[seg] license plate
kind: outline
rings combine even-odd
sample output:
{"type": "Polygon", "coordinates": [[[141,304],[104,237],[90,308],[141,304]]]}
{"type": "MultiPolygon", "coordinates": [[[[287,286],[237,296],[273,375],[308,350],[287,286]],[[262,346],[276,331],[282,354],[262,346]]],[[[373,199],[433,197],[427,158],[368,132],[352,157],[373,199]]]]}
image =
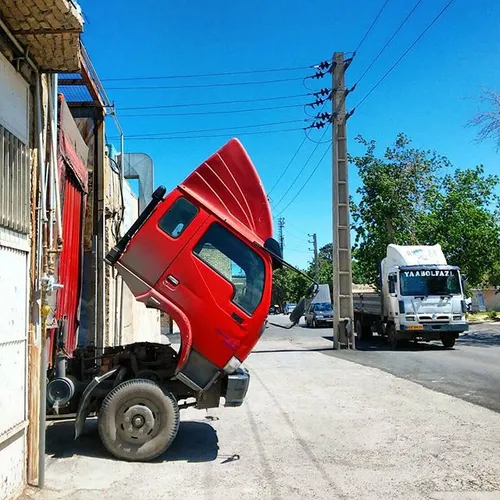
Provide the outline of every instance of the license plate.
{"type": "Polygon", "coordinates": [[[423,330],[423,325],[408,325],[407,328],[407,330],[423,330]]]}

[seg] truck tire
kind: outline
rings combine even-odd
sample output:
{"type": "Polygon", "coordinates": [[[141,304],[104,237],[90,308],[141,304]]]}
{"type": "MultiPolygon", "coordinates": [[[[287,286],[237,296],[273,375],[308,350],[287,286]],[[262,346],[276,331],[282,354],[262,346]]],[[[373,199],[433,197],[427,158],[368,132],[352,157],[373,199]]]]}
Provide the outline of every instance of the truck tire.
{"type": "Polygon", "coordinates": [[[387,338],[390,348],[393,350],[397,349],[398,345],[398,342],[396,329],[394,324],[392,323],[391,323],[386,326],[386,330],[387,338]]]}
{"type": "Polygon", "coordinates": [[[373,337],[373,333],[371,329],[371,325],[367,324],[363,324],[361,320],[357,319],[355,323],[355,330],[358,340],[369,340],[373,337]]]}
{"type": "Polygon", "coordinates": [[[173,441],[177,434],[179,426],[179,409],[175,398],[170,392],[165,392],[156,384],[150,380],[142,379],[134,379],[123,382],[106,395],[100,409],[98,419],[98,429],[101,440],[106,449],[118,459],[130,461],[149,461],[164,453],[173,441]]]}
{"type": "Polygon", "coordinates": [[[456,340],[454,335],[444,335],[441,340],[444,347],[449,349],[454,347],[455,343],[455,339],[456,340]]]}

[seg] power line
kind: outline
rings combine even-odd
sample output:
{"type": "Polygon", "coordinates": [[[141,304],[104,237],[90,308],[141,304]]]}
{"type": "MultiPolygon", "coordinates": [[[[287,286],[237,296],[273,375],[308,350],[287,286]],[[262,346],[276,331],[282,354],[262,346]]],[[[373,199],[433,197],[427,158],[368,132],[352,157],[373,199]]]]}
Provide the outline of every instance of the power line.
{"type": "MultiPolygon", "coordinates": [[[[279,200],[275,205],[276,208],[282,201],[290,191],[302,173],[305,169],[312,158],[314,154],[318,148],[321,142],[318,142],[313,149],[311,153],[302,167],[288,188],[279,200]]],[[[329,128],[329,124],[325,129],[320,139],[320,141],[322,140],[329,128]]]]}
{"type": "Polygon", "coordinates": [[[384,52],[389,45],[396,36],[412,15],[417,8],[422,2],[424,0],[418,0],[416,4],[405,18],[400,24],[396,30],[369,65],[357,81],[355,85],[358,85],[365,76],[384,52]]]}
{"type": "Polygon", "coordinates": [[[199,103],[188,103],[168,105],[155,105],[149,106],[127,107],[120,107],[118,111],[131,110],[166,109],[176,108],[193,107],[233,104],[248,103],[270,101],[283,100],[311,96],[311,93],[307,93],[303,94],[298,94],[286,96],[281,96],[262,98],[247,99],[241,100],[219,101],[199,103]]]}
{"type": "Polygon", "coordinates": [[[266,126],[270,126],[288,124],[308,121],[309,120],[299,119],[297,120],[293,120],[274,122],[270,122],[258,124],[243,125],[239,126],[225,127],[205,129],[192,130],[184,131],[171,131],[158,133],[146,134],[129,135],[126,139],[134,138],[145,137],[156,137],[173,135],[190,134],[206,132],[210,132],[230,130],[250,128],[254,128],[266,126]]]}
{"type": "Polygon", "coordinates": [[[181,85],[165,86],[145,86],[123,87],[107,87],[107,90],[157,90],[180,89],[205,88],[223,87],[242,86],[260,85],[276,83],[280,83],[296,81],[303,81],[304,77],[299,77],[297,78],[289,78],[269,80],[238,82],[228,82],[208,84],[181,85]]]}
{"type": "Polygon", "coordinates": [[[120,114],[120,118],[143,117],[153,117],[176,116],[188,116],[203,115],[226,114],[253,112],[273,110],[294,108],[303,107],[303,104],[293,104],[291,105],[287,105],[275,106],[259,108],[241,109],[231,110],[223,110],[207,111],[197,112],[175,113],[149,113],[127,114],[120,114]]]}
{"type": "Polygon", "coordinates": [[[270,195],[271,193],[275,188],[286,173],[289,168],[293,162],[299,152],[303,146],[307,138],[306,135],[303,140],[300,144],[298,148],[290,160],[280,176],[276,181],[267,194],[270,195]]]}
{"type": "Polygon", "coordinates": [[[417,38],[398,59],[389,69],[360,101],[354,108],[353,111],[366,101],[366,100],[376,89],[395,68],[401,61],[411,50],[420,40],[426,33],[437,21],[451,5],[455,0],[450,0],[432,21],[417,38]]]}
{"type": "Polygon", "coordinates": [[[277,72],[294,71],[309,69],[315,67],[314,66],[303,66],[279,68],[268,69],[233,71],[229,72],[207,73],[196,74],[178,75],[149,76],[135,77],[104,78],[100,80],[104,81],[138,81],[164,79],[177,79],[198,78],[220,76],[227,76],[251,74],[257,74],[277,72]]]}
{"type": "Polygon", "coordinates": [[[367,30],[365,34],[361,40],[358,44],[357,48],[355,49],[354,53],[357,53],[365,41],[374,26],[385,8],[389,0],[385,0],[385,1],[367,30]]]}
{"type": "MultiPolygon", "coordinates": [[[[128,136],[126,137],[127,141],[138,140],[173,140],[196,139],[216,138],[223,137],[227,137],[233,134],[227,133],[225,134],[204,135],[188,136],[164,137],[148,137],[140,136],[132,137],[128,136]]],[[[262,135],[276,133],[282,133],[289,132],[302,131],[305,129],[302,127],[298,127],[292,128],[270,130],[249,132],[239,132],[236,136],[257,135],[262,135]]],[[[110,140],[114,140],[119,139],[119,137],[109,137],[110,140]]]]}
{"type": "MultiPolygon", "coordinates": [[[[307,130],[305,130],[305,136],[303,140],[300,144],[289,162],[278,179],[277,180],[271,189],[268,194],[270,194],[274,189],[286,173],[300,151],[307,140],[310,140],[307,133],[307,130]]],[[[323,104],[319,112],[321,113],[329,99],[326,99],[323,104]]],[[[291,186],[278,202],[277,204],[279,204],[283,198],[287,193],[290,190],[291,186]]],[[[305,167],[310,159],[310,156],[309,158],[301,171],[302,172],[305,167]]],[[[319,143],[321,142],[317,142],[316,148],[319,143]]],[[[314,154],[315,148],[312,154],[314,154]]],[[[297,178],[293,181],[295,182],[297,178]]],[[[322,137],[323,139],[324,133],[322,137]]],[[[300,171],[299,174],[300,176],[300,171]]]]}
{"type": "Polygon", "coordinates": [[[325,157],[326,155],[330,150],[333,144],[329,144],[329,145],[325,151],[317,164],[309,176],[296,194],[285,207],[286,208],[282,209],[278,215],[280,215],[286,211],[288,207],[292,204],[302,191],[305,187],[316,171],[325,157]]]}

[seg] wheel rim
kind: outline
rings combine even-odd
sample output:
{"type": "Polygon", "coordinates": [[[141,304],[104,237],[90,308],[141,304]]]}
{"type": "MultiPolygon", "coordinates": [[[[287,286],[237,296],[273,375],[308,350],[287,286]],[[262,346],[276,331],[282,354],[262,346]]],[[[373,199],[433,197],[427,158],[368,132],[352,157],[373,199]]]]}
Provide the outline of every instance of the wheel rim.
{"type": "Polygon", "coordinates": [[[151,401],[145,400],[134,400],[128,402],[121,406],[116,416],[116,424],[117,432],[122,440],[132,444],[142,444],[152,439],[158,434],[160,427],[159,410],[151,401]]]}

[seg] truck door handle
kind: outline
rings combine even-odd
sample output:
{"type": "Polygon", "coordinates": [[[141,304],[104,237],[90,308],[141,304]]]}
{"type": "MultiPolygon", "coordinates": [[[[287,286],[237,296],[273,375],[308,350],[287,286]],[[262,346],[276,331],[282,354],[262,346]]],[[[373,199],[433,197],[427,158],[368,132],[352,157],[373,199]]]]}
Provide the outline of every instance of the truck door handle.
{"type": "Polygon", "coordinates": [[[241,325],[243,322],[244,321],[242,317],[237,314],[238,313],[233,312],[231,316],[237,323],[241,325]]]}
{"type": "Polygon", "coordinates": [[[168,275],[166,279],[168,282],[175,286],[179,285],[179,280],[172,275],[168,275]]]}

